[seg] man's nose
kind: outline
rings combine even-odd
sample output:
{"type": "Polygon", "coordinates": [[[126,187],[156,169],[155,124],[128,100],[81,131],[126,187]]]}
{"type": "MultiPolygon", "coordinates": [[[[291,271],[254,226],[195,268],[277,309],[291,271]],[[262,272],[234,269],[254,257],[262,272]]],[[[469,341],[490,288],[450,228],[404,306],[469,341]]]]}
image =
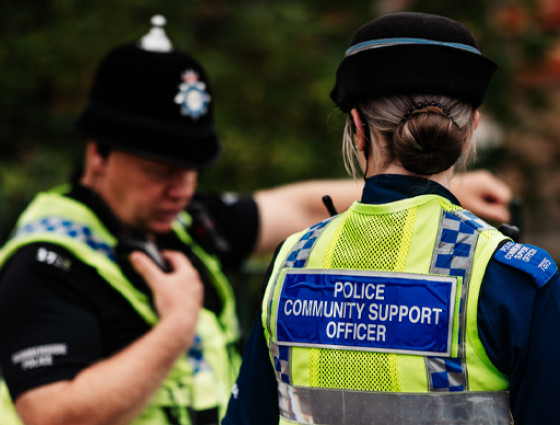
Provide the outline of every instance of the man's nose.
{"type": "Polygon", "coordinates": [[[193,170],[181,170],[174,174],[170,179],[168,187],[168,195],[172,197],[181,198],[191,198],[194,194],[196,188],[197,180],[197,172],[193,170]]]}

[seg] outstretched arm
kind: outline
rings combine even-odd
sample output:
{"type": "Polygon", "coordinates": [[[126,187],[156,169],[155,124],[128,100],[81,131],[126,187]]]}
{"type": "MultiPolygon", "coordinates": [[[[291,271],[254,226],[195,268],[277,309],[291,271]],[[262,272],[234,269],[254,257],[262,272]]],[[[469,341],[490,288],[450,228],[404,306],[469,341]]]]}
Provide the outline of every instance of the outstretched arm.
{"type": "MultiPolygon", "coordinates": [[[[283,240],[289,235],[328,217],[329,213],[322,201],[323,195],[328,195],[332,198],[334,205],[338,212],[346,210],[354,200],[360,200],[363,187],[363,181],[347,179],[339,180],[316,180],[290,184],[271,189],[256,192],[254,197],[258,206],[260,221],[259,234],[257,243],[254,253],[270,253],[283,240]]],[[[455,175],[451,183],[451,190],[459,200],[463,206],[481,218],[494,223],[507,223],[511,219],[508,207],[512,197],[511,189],[503,182],[484,169],[455,175]]]]}
{"type": "Polygon", "coordinates": [[[258,239],[255,253],[271,253],[277,245],[289,235],[328,217],[329,213],[322,201],[323,195],[328,195],[332,198],[334,205],[338,212],[346,210],[353,201],[360,199],[363,186],[363,181],[348,179],[344,180],[317,180],[291,184],[257,192],[254,197],[258,206],[260,223],[258,239]]]}
{"type": "Polygon", "coordinates": [[[45,424],[94,424],[113,425],[128,424],[142,411],[167,375],[177,359],[191,345],[199,310],[202,303],[202,286],[197,272],[183,255],[175,252],[164,253],[173,270],[170,274],[165,274],[143,254],[135,252],[129,256],[135,268],[145,279],[153,293],[160,320],[148,333],[120,352],[109,358],[94,364],[80,373],[72,381],[62,381],[35,388],[22,394],[16,401],[16,409],[26,425],[45,424]]]}

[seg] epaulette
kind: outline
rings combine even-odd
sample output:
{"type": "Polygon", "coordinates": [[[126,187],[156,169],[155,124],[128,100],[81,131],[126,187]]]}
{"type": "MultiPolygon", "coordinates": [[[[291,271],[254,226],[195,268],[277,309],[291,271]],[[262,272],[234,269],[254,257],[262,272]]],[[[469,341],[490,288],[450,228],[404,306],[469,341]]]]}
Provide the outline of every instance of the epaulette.
{"type": "Polygon", "coordinates": [[[494,255],[494,259],[501,263],[512,267],[522,271],[533,277],[536,287],[541,288],[546,285],[553,276],[558,272],[558,268],[555,262],[545,250],[532,245],[516,243],[511,240],[499,248],[494,255]]]}

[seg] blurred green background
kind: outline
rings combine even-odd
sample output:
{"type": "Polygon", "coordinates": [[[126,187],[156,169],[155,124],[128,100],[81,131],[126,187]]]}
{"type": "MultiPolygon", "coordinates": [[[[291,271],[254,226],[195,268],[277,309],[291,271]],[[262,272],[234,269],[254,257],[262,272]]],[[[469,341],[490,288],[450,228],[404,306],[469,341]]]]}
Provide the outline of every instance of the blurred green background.
{"type": "MultiPolygon", "coordinates": [[[[555,127],[560,76],[555,70],[559,34],[558,1],[534,0],[443,2],[439,0],[351,0],[332,2],[321,0],[194,0],[181,2],[174,0],[91,0],[84,2],[68,0],[22,0],[0,4],[0,197],[0,241],[6,238],[16,217],[35,192],[65,181],[82,156],[83,142],[71,134],[72,124],[84,105],[89,86],[98,61],[112,46],[137,40],[149,30],[151,16],[159,12],[167,18],[166,32],[176,48],[192,53],[207,69],[214,92],[217,128],[226,149],[218,165],[200,177],[204,189],[248,191],[302,179],[345,176],[339,149],[344,118],[335,108],[329,97],[337,66],[355,29],[380,14],[400,10],[423,11],[447,15],[465,23],[476,35],[482,51],[501,66],[489,90],[483,111],[491,119],[489,129],[482,137],[477,167],[487,167],[506,180],[523,200],[525,209],[524,235],[529,242],[552,233],[541,225],[552,223],[560,202],[560,192],[551,183],[547,193],[541,193],[542,181],[554,178],[560,130],[555,127]],[[540,158],[526,152],[536,139],[540,142],[540,158]],[[552,115],[544,129],[544,117],[552,115]]],[[[544,243],[547,250],[556,245],[556,240],[544,243]]]]}

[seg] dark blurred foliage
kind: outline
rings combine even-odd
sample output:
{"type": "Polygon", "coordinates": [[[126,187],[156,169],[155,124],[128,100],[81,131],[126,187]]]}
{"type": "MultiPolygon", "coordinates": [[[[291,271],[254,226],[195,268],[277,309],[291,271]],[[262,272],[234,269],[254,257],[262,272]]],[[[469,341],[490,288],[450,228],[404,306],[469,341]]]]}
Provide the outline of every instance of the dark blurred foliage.
{"type": "Polygon", "coordinates": [[[165,0],[76,1],[68,0],[20,0],[0,3],[0,150],[0,239],[5,237],[17,214],[35,192],[63,182],[82,158],[83,142],[71,134],[72,124],[83,106],[96,65],[103,55],[115,45],[137,40],[149,30],[151,16],[159,12],[167,18],[166,32],[176,48],[191,52],[207,69],[214,91],[217,127],[226,150],[218,165],[201,177],[201,187],[217,190],[251,190],[301,179],[345,176],[339,146],[344,116],[335,109],[328,95],[334,83],[334,73],[352,34],[360,25],[402,3],[401,8],[445,14],[463,22],[474,32],[484,53],[499,63],[500,69],[489,92],[486,108],[502,123],[510,126],[518,122],[510,105],[523,101],[546,106],[546,96],[531,88],[519,86],[515,77],[519,71],[539,62],[555,31],[544,24],[535,0],[501,1],[465,0],[458,2],[443,2],[438,0],[396,1],[347,0],[343,2],[326,2],[322,0],[195,0],[184,2],[165,0]]]}

